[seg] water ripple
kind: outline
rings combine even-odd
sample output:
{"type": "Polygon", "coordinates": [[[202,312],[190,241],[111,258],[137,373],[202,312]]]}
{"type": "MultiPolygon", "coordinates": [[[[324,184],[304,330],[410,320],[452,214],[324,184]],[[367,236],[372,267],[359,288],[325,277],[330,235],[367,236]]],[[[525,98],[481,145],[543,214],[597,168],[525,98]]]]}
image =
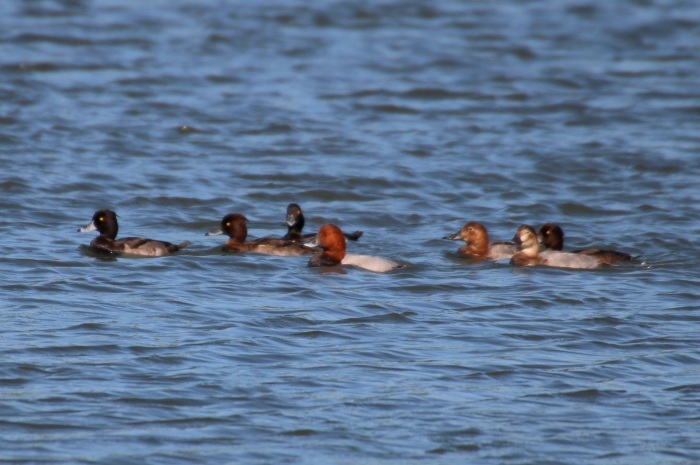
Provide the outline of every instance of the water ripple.
{"type": "Polygon", "coordinates": [[[412,1],[306,3],[293,0],[280,3],[162,2],[147,3],[54,1],[0,5],[7,32],[3,37],[0,125],[0,233],[0,298],[3,321],[0,373],[0,461],[19,463],[420,463],[688,463],[700,461],[697,408],[698,236],[698,65],[692,45],[699,9],[693,2],[512,2],[489,4],[448,0],[430,5],[412,1]],[[302,204],[309,234],[328,221],[365,234],[348,250],[400,260],[404,269],[380,275],[349,267],[331,272],[307,267],[308,258],[225,253],[222,237],[204,237],[230,211],[247,215],[249,238],[284,235],[286,205],[302,204]],[[469,221],[484,222],[493,240],[510,240],[519,224],[559,223],[566,231],[567,247],[609,247],[640,256],[639,261],[603,270],[515,269],[507,263],[469,259],[457,254],[458,243],[442,240],[469,221]],[[93,236],[75,232],[101,207],[120,213],[120,235],[193,242],[180,253],[158,259],[97,256],[88,246],[93,236]]]}

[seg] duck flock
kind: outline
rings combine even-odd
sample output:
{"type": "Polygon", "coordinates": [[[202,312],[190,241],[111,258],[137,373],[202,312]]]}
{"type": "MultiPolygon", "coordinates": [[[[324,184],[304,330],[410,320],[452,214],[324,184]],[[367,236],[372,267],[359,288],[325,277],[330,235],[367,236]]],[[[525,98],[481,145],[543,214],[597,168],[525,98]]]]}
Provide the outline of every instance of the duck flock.
{"type": "MultiPolygon", "coordinates": [[[[321,226],[317,233],[302,234],[305,221],[301,207],[297,203],[288,204],[286,220],[287,233],[280,238],[268,237],[247,241],[247,218],[239,213],[231,213],[223,217],[218,228],[206,233],[207,236],[226,234],[229,238],[223,248],[225,251],[237,253],[257,253],[282,256],[313,255],[308,262],[309,266],[329,267],[343,265],[349,265],[377,272],[387,272],[405,266],[392,260],[373,256],[347,253],[346,240],[356,241],[363,235],[362,230],[346,234],[337,226],[329,223],[321,226]]],[[[604,268],[612,266],[619,262],[630,262],[637,258],[622,252],[592,248],[564,252],[564,232],[558,225],[546,223],[537,232],[530,226],[521,224],[511,242],[490,242],[486,228],[480,222],[469,222],[459,231],[444,238],[463,241],[467,244],[458,249],[459,254],[476,259],[507,260],[514,266],[543,266],[582,269],[604,268]]],[[[124,254],[156,257],[168,255],[190,245],[189,241],[176,244],[159,240],[137,237],[128,237],[117,239],[118,229],[117,214],[111,210],[105,209],[95,212],[90,223],[78,229],[79,232],[99,231],[99,236],[91,241],[90,248],[96,253],[111,256],[124,254]]]]}

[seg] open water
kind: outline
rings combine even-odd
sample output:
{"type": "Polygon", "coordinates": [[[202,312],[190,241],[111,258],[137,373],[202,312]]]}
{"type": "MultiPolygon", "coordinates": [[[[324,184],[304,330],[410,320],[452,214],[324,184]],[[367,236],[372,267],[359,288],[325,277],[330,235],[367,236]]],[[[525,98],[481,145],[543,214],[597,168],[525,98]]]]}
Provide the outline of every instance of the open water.
{"type": "Polygon", "coordinates": [[[100,464],[698,464],[700,458],[700,3],[689,0],[508,0],[496,2],[457,0],[220,1],[6,0],[0,8],[0,462],[100,464]],[[222,237],[204,237],[227,212],[246,214],[251,236],[283,235],[285,209],[291,201],[303,205],[309,232],[326,222],[366,233],[350,252],[382,255],[408,265],[388,275],[353,269],[328,274],[305,265],[309,258],[222,254],[222,237]],[[483,221],[495,240],[509,239],[519,224],[560,223],[571,247],[605,246],[642,256],[639,263],[601,270],[515,269],[504,263],[469,261],[455,254],[459,243],[442,240],[469,220],[483,221]],[[102,260],[84,248],[94,236],[75,232],[100,208],[113,208],[120,216],[120,234],[194,243],[180,254],[163,258],[102,260]]]}

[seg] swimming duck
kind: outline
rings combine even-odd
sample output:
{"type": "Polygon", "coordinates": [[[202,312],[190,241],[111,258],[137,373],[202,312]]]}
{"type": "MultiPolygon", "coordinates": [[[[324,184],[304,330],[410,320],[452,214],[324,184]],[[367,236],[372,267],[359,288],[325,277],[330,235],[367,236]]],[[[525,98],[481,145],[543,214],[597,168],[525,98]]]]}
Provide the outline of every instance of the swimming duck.
{"type": "Polygon", "coordinates": [[[458,253],[468,256],[478,258],[487,258],[495,260],[509,258],[514,254],[520,250],[519,246],[511,242],[498,242],[490,243],[488,233],[485,227],[479,222],[472,221],[465,224],[461,230],[454,234],[445,237],[445,239],[454,240],[463,240],[468,244],[458,248],[458,253]]]}
{"type": "Polygon", "coordinates": [[[521,243],[522,249],[511,257],[510,263],[517,266],[533,266],[537,265],[554,267],[586,269],[601,268],[609,265],[592,256],[568,253],[557,251],[548,251],[540,252],[540,247],[537,235],[534,229],[527,225],[521,225],[516,232],[517,241],[521,243]]]}
{"type": "Polygon", "coordinates": [[[314,253],[315,252],[299,243],[278,238],[262,238],[246,242],[247,234],[247,219],[244,215],[236,213],[232,213],[227,215],[222,219],[219,227],[205,234],[209,236],[225,234],[230,236],[224,248],[228,251],[235,252],[248,252],[282,256],[294,256],[314,253]]]}
{"type": "MultiPolygon", "coordinates": [[[[561,227],[555,224],[547,223],[540,227],[538,235],[540,243],[545,246],[547,250],[558,251],[562,251],[564,243],[564,233],[561,227]]],[[[592,256],[608,264],[613,264],[622,261],[632,261],[634,257],[625,253],[613,250],[604,250],[596,248],[590,248],[570,251],[572,253],[592,256]]]]}
{"type": "Polygon", "coordinates": [[[163,256],[171,253],[176,252],[190,244],[187,240],[177,245],[165,241],[136,237],[131,237],[116,239],[118,232],[117,214],[111,210],[106,209],[97,211],[93,216],[91,222],[87,225],[78,229],[78,231],[83,233],[97,230],[101,234],[91,241],[90,247],[97,251],[108,254],[127,254],[149,256],[163,256]]]}
{"type": "MultiPolygon", "coordinates": [[[[288,228],[288,232],[281,238],[284,239],[299,242],[313,238],[317,233],[302,234],[302,230],[305,224],[304,216],[301,208],[297,203],[292,203],[287,206],[286,222],[284,223],[288,228]]],[[[351,233],[343,233],[346,239],[356,241],[363,235],[363,231],[355,231],[351,233]]]]}
{"type": "Polygon", "coordinates": [[[321,226],[318,231],[314,239],[307,243],[308,246],[319,247],[323,250],[315,255],[310,259],[308,266],[325,266],[350,265],[376,272],[387,272],[403,266],[401,264],[384,258],[374,256],[355,254],[347,254],[345,237],[341,229],[335,225],[329,223],[321,226]]]}

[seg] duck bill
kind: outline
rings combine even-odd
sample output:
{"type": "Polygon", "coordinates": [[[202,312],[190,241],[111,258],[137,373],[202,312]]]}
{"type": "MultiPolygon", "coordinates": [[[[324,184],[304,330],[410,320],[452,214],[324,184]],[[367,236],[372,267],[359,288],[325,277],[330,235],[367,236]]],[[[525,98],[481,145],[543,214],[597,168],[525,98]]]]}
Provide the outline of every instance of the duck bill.
{"type": "Polygon", "coordinates": [[[523,244],[519,234],[517,232],[512,239],[512,242],[520,246],[523,244]]]}
{"type": "Polygon", "coordinates": [[[205,232],[205,236],[214,236],[223,234],[223,231],[221,227],[218,227],[206,233],[205,232]]]}
{"type": "Polygon", "coordinates": [[[302,243],[303,246],[310,248],[315,248],[320,246],[318,239],[315,235],[314,237],[303,242],[302,243]]]}
{"type": "Polygon", "coordinates": [[[444,239],[451,240],[462,240],[461,233],[461,231],[459,231],[455,233],[444,237],[444,239]]]}
{"type": "Polygon", "coordinates": [[[295,216],[290,214],[291,215],[288,215],[287,214],[285,226],[286,225],[290,227],[294,226],[296,222],[296,220],[295,216]]]}
{"type": "Polygon", "coordinates": [[[78,232],[85,233],[97,230],[96,226],[93,220],[89,224],[83,227],[78,228],[78,232]]]}

